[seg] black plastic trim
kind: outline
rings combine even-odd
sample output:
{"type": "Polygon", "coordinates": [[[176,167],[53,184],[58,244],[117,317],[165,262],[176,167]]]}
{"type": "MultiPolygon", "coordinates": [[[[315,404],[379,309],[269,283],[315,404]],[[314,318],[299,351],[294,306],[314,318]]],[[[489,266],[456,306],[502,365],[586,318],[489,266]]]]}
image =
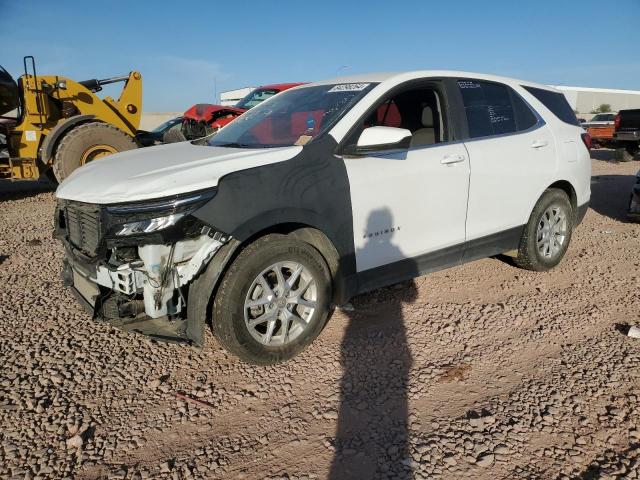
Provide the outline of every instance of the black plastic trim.
{"type": "Polygon", "coordinates": [[[507,252],[518,248],[524,225],[490,235],[432,252],[413,258],[405,259],[389,264],[360,272],[358,276],[358,293],[363,293],[410,279],[429,273],[483,258],[507,252]]]}
{"type": "Polygon", "coordinates": [[[90,314],[93,318],[95,315],[95,311],[94,306],[91,305],[89,301],[85,299],[81,293],[74,287],[70,287],[71,292],[86,313],[90,314]]]}
{"type": "Polygon", "coordinates": [[[575,226],[577,226],[581,224],[588,210],[590,203],[588,200],[586,203],[577,207],[577,209],[575,219],[575,226]]]}

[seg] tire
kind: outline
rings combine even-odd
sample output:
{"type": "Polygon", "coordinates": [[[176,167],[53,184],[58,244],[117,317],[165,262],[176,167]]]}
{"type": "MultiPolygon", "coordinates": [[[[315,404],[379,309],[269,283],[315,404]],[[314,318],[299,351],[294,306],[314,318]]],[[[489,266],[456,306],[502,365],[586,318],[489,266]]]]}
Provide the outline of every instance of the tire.
{"type": "Polygon", "coordinates": [[[110,154],[138,148],[134,139],[114,126],[99,122],[91,122],[78,125],[67,132],[59,143],[56,150],[53,163],[53,170],[56,178],[60,183],[76,169],[88,162],[110,154]]]}
{"type": "Polygon", "coordinates": [[[182,134],[181,128],[175,128],[175,127],[168,130],[163,136],[162,141],[165,143],[174,143],[181,142],[187,140],[183,133],[182,134]]]}
{"type": "Polygon", "coordinates": [[[615,159],[620,162],[629,162],[633,160],[634,158],[634,154],[630,149],[629,147],[620,147],[622,148],[617,148],[615,152],[615,159]]]}
{"type": "Polygon", "coordinates": [[[225,348],[245,362],[260,365],[274,364],[288,360],[300,352],[318,336],[327,321],[332,296],[330,271],[325,260],[319,252],[308,243],[282,235],[272,234],[261,238],[244,249],[225,273],[214,299],[212,321],[213,332],[225,348]],[[288,297],[282,296],[284,283],[277,281],[273,267],[277,265],[282,275],[281,280],[294,280],[288,297]],[[260,276],[276,296],[270,296],[259,280],[260,276]],[[296,278],[291,273],[300,266],[304,268],[296,278]],[[248,308],[246,301],[261,305],[248,308]],[[297,321],[288,316],[292,311],[297,315],[297,321]],[[256,320],[253,328],[248,325],[250,320],[256,320]],[[298,290],[302,299],[293,298],[298,290]],[[269,318],[261,323],[260,318],[269,318]],[[308,282],[307,289],[302,286],[308,282]]]}
{"type": "Polygon", "coordinates": [[[547,189],[537,202],[525,227],[519,243],[518,254],[514,262],[521,268],[536,271],[547,271],[554,267],[561,261],[565,254],[571,239],[575,216],[569,198],[564,191],[557,189],[547,189]],[[558,226],[554,226],[555,219],[561,217],[554,217],[554,212],[559,212],[563,217],[558,226]],[[545,234],[547,230],[550,242],[538,242],[545,234]],[[558,231],[564,232],[564,236],[555,233],[554,228],[558,231]],[[551,231],[549,232],[547,225],[551,225],[551,231]]]}

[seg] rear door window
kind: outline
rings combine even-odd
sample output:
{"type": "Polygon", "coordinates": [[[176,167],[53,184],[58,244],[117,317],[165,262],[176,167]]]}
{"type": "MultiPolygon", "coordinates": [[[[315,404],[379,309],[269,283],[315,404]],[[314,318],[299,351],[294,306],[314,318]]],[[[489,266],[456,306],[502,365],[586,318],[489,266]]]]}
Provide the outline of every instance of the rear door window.
{"type": "Polygon", "coordinates": [[[537,119],[529,107],[515,91],[507,86],[502,84],[471,79],[460,79],[457,84],[461,92],[467,119],[470,138],[479,138],[489,136],[514,133],[526,130],[532,127],[537,123],[537,119]]]}
{"type": "Polygon", "coordinates": [[[555,92],[549,90],[526,86],[522,87],[529,92],[547,108],[559,119],[564,122],[573,125],[579,126],[580,124],[575,113],[567,101],[565,96],[561,93],[555,92]]]}

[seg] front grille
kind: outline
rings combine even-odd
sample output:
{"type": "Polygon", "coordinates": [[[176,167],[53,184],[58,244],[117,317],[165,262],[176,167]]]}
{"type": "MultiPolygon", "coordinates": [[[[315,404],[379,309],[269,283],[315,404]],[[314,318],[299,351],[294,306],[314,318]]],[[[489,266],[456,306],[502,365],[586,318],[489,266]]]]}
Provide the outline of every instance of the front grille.
{"type": "Polygon", "coordinates": [[[101,237],[100,210],[98,206],[94,205],[75,202],[68,202],[64,208],[65,226],[69,241],[74,246],[86,254],[92,256],[96,255],[100,242],[101,237]]]}

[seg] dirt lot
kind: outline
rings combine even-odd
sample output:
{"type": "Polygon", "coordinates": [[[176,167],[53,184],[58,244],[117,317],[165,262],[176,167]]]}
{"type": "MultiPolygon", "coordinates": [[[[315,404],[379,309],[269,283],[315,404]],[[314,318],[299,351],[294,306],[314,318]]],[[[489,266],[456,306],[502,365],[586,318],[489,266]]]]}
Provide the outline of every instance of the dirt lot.
{"type": "Polygon", "coordinates": [[[621,334],[622,325],[640,322],[640,225],[626,223],[624,213],[638,163],[618,164],[593,159],[592,208],[575,234],[564,262],[551,273],[533,273],[517,269],[504,259],[486,259],[353,299],[355,311],[338,311],[313,346],[291,362],[269,368],[248,366],[227,355],[210,334],[203,350],[155,342],[90,321],[63,287],[58,275],[63,250],[51,237],[53,195],[47,185],[0,185],[0,385],[0,477],[27,478],[419,478],[527,479],[532,478],[640,478],[640,341],[621,334]],[[177,398],[177,391],[205,403],[197,404],[177,398]]]}

